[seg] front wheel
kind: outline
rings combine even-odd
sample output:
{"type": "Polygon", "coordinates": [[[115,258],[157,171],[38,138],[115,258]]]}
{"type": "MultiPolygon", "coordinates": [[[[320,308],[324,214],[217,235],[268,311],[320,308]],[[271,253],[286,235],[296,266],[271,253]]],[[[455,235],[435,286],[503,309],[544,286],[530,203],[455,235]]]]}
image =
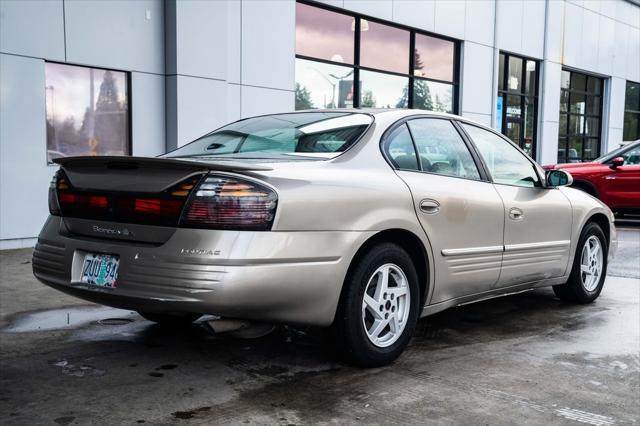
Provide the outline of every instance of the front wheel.
{"type": "Polygon", "coordinates": [[[389,243],[383,243],[373,247],[360,259],[347,279],[332,329],[332,334],[336,340],[338,351],[354,364],[366,367],[375,367],[389,364],[399,356],[408,344],[416,324],[419,313],[420,300],[417,273],[409,255],[399,246],[389,243]]]}
{"type": "Polygon", "coordinates": [[[602,290],[607,270],[607,262],[608,248],[605,235],[599,225],[594,223],[590,223],[585,226],[582,232],[579,240],[569,280],[565,284],[553,286],[553,289],[557,297],[566,302],[579,303],[585,304],[593,302],[599,295],[602,290]]]}

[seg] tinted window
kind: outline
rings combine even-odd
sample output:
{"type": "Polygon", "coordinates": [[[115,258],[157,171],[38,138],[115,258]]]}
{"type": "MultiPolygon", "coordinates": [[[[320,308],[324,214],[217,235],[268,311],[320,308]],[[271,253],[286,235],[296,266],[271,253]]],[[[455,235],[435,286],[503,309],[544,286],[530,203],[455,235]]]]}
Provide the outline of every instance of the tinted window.
{"type": "Polygon", "coordinates": [[[408,78],[404,77],[363,70],[360,73],[361,88],[360,107],[367,108],[406,108],[408,104],[408,92],[407,90],[408,78]]]}
{"type": "Polygon", "coordinates": [[[360,65],[367,67],[400,73],[407,74],[409,69],[409,48],[410,34],[408,31],[373,22],[361,20],[361,28],[360,65]]]}
{"type": "Polygon", "coordinates": [[[385,151],[394,166],[399,169],[410,170],[419,170],[419,169],[413,143],[409,132],[405,123],[393,130],[393,131],[387,139],[385,143],[385,151]]]}
{"type": "Polygon", "coordinates": [[[54,63],[45,63],[46,121],[48,161],[60,157],[84,155],[129,155],[129,134],[130,130],[129,115],[128,74],[124,72],[54,63]]]}
{"type": "Polygon", "coordinates": [[[527,187],[540,186],[540,181],[531,162],[518,150],[506,141],[497,135],[491,132],[472,125],[463,124],[463,127],[471,137],[483,158],[495,183],[522,186],[527,187]]]}
{"type": "Polygon", "coordinates": [[[169,157],[212,157],[261,158],[330,157],[337,153],[342,152],[355,143],[373,120],[369,115],[360,114],[317,112],[319,113],[281,114],[250,118],[230,124],[165,155],[169,157]]]}
{"type": "Polygon", "coordinates": [[[415,76],[431,78],[439,80],[449,81],[453,81],[454,59],[454,42],[419,34],[416,34],[415,41],[414,64],[414,68],[413,72],[415,76]]]}
{"type": "Polygon", "coordinates": [[[640,147],[633,149],[621,155],[625,160],[625,165],[640,165],[640,147]]]}
{"type": "Polygon", "coordinates": [[[309,56],[342,63],[353,63],[354,45],[353,17],[300,3],[296,3],[296,53],[300,55],[309,56]]]}
{"type": "Polygon", "coordinates": [[[480,179],[477,168],[467,147],[458,132],[449,120],[437,119],[415,119],[408,122],[420,159],[423,171],[436,174],[473,179],[480,179]]]}

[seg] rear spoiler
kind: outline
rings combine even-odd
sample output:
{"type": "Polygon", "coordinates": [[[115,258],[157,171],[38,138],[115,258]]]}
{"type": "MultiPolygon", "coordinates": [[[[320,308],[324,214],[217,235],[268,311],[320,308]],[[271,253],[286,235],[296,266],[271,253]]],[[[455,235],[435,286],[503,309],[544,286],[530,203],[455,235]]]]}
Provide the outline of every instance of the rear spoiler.
{"type": "Polygon", "coordinates": [[[53,159],[53,162],[65,168],[86,167],[106,167],[107,169],[122,170],[131,170],[146,166],[156,167],[169,166],[174,169],[182,169],[192,171],[207,171],[211,170],[224,171],[269,171],[274,169],[267,166],[241,162],[223,160],[213,161],[201,159],[182,159],[151,157],[119,156],[75,156],[73,157],[64,157],[53,159]]]}

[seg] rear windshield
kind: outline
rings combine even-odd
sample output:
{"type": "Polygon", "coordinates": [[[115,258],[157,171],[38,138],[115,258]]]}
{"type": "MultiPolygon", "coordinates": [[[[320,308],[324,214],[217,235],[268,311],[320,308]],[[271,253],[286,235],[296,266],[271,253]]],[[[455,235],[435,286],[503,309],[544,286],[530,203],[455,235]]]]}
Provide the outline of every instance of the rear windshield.
{"type": "Polygon", "coordinates": [[[184,158],[203,157],[253,158],[332,158],[352,146],[366,130],[373,120],[370,115],[359,113],[329,112],[310,112],[269,115],[242,120],[221,128],[163,156],[184,158]]]}

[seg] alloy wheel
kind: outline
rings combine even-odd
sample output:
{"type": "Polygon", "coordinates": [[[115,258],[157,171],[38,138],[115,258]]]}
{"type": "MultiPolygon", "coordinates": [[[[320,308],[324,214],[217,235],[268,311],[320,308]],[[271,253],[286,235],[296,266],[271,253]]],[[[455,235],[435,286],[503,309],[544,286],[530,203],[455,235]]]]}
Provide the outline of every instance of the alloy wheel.
{"type": "Polygon", "coordinates": [[[603,250],[599,239],[592,234],[585,242],[582,250],[580,266],[580,276],[584,289],[589,292],[593,292],[598,286],[603,267],[603,250]]]}
{"type": "Polygon", "coordinates": [[[394,264],[389,263],[381,266],[372,274],[366,286],[362,303],[362,320],[367,337],[376,347],[388,347],[398,340],[406,326],[410,309],[410,292],[407,278],[401,268],[394,264]]]}

